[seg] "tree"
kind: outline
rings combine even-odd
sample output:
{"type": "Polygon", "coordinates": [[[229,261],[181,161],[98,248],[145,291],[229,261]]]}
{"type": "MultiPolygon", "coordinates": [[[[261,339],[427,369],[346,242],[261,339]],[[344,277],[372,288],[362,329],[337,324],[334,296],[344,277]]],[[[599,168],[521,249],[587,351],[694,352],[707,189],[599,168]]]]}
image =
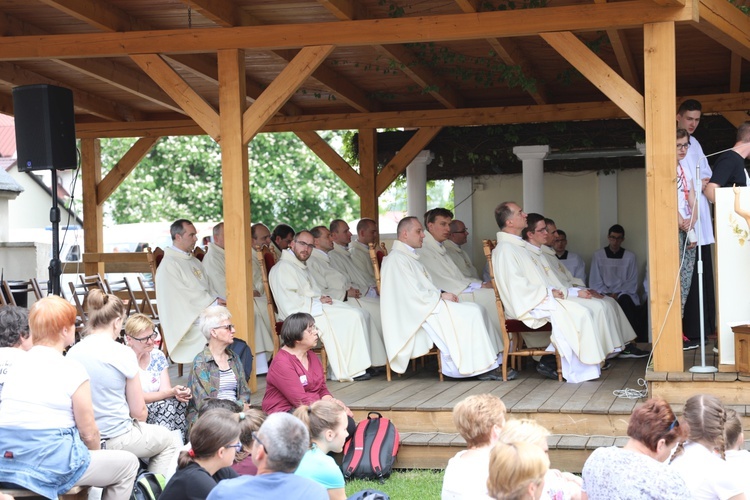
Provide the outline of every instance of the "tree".
{"type": "MultiPolygon", "coordinates": [[[[221,153],[219,145],[207,136],[163,137],[105,203],[105,215],[116,224],[167,221],[185,217],[195,221],[221,220],[223,211],[223,204],[221,177],[221,153]]],[[[258,134],[249,145],[251,212],[253,221],[261,221],[271,226],[282,221],[298,229],[326,223],[337,216],[349,220],[359,217],[358,196],[292,133],[273,134],[258,134]]],[[[109,171],[135,141],[134,139],[114,139],[102,141],[102,161],[105,172],[109,171]]]]}

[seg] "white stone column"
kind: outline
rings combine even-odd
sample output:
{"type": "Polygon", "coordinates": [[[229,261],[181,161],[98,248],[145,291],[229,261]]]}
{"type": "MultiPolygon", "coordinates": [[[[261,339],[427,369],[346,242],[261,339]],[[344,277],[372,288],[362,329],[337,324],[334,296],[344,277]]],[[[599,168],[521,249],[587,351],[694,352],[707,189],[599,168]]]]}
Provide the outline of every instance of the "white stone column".
{"type": "Polygon", "coordinates": [[[421,222],[426,211],[426,165],[434,158],[434,154],[427,150],[422,150],[409,165],[406,170],[407,184],[407,215],[417,217],[421,222]]]}
{"type": "Polygon", "coordinates": [[[513,148],[513,152],[522,162],[523,184],[523,199],[522,204],[523,210],[527,213],[544,213],[544,182],[543,178],[544,170],[544,160],[549,153],[550,149],[549,145],[539,145],[535,146],[517,146],[513,148]]]}

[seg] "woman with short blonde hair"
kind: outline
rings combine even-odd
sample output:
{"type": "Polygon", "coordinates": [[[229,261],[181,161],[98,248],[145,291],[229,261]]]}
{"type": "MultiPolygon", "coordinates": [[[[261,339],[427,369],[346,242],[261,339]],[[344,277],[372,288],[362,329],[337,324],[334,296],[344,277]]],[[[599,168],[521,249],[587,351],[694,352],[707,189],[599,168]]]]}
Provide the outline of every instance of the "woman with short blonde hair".
{"type": "Polygon", "coordinates": [[[493,446],[490,456],[489,473],[487,487],[491,497],[497,500],[536,500],[541,498],[544,488],[545,475],[549,467],[549,459],[546,453],[537,445],[521,441],[509,443],[499,442],[493,446]]]}

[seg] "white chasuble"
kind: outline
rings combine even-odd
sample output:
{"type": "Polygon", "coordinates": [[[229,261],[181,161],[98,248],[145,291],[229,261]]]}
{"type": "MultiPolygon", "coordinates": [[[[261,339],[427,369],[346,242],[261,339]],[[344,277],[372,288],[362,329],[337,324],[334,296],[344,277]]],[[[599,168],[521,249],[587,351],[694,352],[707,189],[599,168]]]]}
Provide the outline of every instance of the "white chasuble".
{"type": "MultiPolygon", "coordinates": [[[[618,337],[614,344],[624,345],[635,339],[637,336],[621,307],[616,300],[608,296],[604,295],[601,299],[596,298],[587,300],[594,300],[601,301],[607,306],[610,325],[614,325],[618,337]]],[[[549,266],[550,271],[554,274],[561,283],[569,288],[580,287],[585,288],[585,282],[579,278],[574,277],[563,261],[557,259],[554,250],[544,245],[541,250],[549,266]]]]}
{"type": "MultiPolygon", "coordinates": [[[[221,298],[226,298],[226,281],[225,258],[225,249],[218,246],[213,243],[209,242],[208,250],[202,262],[208,276],[211,287],[221,298]]],[[[273,341],[270,326],[265,298],[260,297],[254,298],[253,310],[254,312],[254,328],[255,342],[254,355],[264,352],[271,354],[273,353],[273,341]]],[[[260,374],[264,373],[258,365],[256,373],[260,374]]]]}
{"type": "MultiPolygon", "coordinates": [[[[353,286],[344,274],[332,267],[329,257],[331,251],[327,254],[321,250],[315,248],[306,263],[309,272],[322,295],[326,295],[336,300],[344,301],[347,290],[353,286]]],[[[370,298],[366,297],[356,298],[349,296],[344,303],[352,308],[360,308],[368,313],[368,329],[370,337],[379,337],[379,341],[370,341],[372,366],[382,366],[386,364],[386,353],[382,338],[382,330],[380,304],[379,298],[370,298]]]]}
{"type": "Polygon", "coordinates": [[[381,291],[381,309],[385,344],[392,370],[402,374],[406,369],[410,359],[426,354],[434,344],[431,335],[435,335],[435,340],[450,358],[458,373],[450,376],[470,376],[480,374],[496,367],[499,350],[492,338],[492,328],[483,309],[478,305],[470,303],[457,303],[443,300],[439,289],[433,284],[427,271],[411,248],[399,241],[395,241],[390,254],[383,260],[381,291]]]}
{"type": "Polygon", "coordinates": [[[164,249],[164,257],[157,269],[155,278],[156,294],[161,323],[170,357],[175,363],[191,363],[203,349],[208,341],[195,323],[202,311],[213,303],[219,295],[211,287],[202,263],[192,255],[177,250],[170,246],[164,249]]]}
{"type": "Polygon", "coordinates": [[[357,241],[352,241],[349,246],[350,247],[349,251],[353,262],[357,268],[366,276],[370,279],[372,284],[375,284],[375,279],[372,261],[369,252],[369,246],[357,241]]]}
{"type": "Polygon", "coordinates": [[[436,241],[428,231],[425,235],[422,248],[416,249],[416,253],[420,256],[420,261],[427,270],[434,285],[440,289],[457,295],[460,302],[474,302],[483,307],[492,325],[496,344],[502,351],[502,342],[500,334],[501,328],[498,315],[494,290],[487,288],[481,288],[482,282],[478,280],[465,277],[447,254],[446,249],[436,241]]]}
{"type": "Polygon", "coordinates": [[[346,381],[363,374],[371,365],[367,318],[364,311],[350,307],[340,301],[334,300],[332,305],[320,303],[321,293],[309,273],[306,264],[298,260],[292,251],[283,251],[280,259],[270,271],[269,282],[279,312],[278,316],[281,321],[295,312],[305,312],[314,316],[316,325],[320,331],[320,340],[324,344],[332,371],[336,379],[346,381]]]}
{"type": "Polygon", "coordinates": [[[503,232],[497,232],[497,247],[492,251],[492,259],[496,282],[507,317],[513,319],[518,319],[531,328],[537,328],[550,321],[552,325],[552,340],[563,359],[563,374],[569,382],[586,380],[599,377],[599,363],[605,359],[607,353],[601,345],[590,311],[572,301],[553,298],[549,292],[547,278],[531,259],[525,243],[520,237],[503,232]]]}
{"type": "Polygon", "coordinates": [[[376,283],[374,277],[359,269],[353,260],[352,256],[346,247],[334,243],[334,249],[328,255],[332,267],[344,274],[353,285],[356,288],[361,292],[363,296],[366,295],[371,287],[375,287],[376,283]]]}
{"type": "Polygon", "coordinates": [[[479,275],[467,253],[461,247],[451,240],[445,240],[443,245],[448,255],[460,270],[464,276],[477,280],[479,280],[479,275]]]}

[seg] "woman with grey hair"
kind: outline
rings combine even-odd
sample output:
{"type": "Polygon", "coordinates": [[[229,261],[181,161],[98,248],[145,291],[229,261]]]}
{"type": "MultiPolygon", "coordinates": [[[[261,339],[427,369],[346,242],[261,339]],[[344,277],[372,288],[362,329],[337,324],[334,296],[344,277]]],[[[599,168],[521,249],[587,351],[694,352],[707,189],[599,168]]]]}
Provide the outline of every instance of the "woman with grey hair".
{"type": "Polygon", "coordinates": [[[247,378],[240,360],[230,348],[233,342],[235,329],[231,321],[231,314],[227,308],[222,306],[211,306],[204,310],[199,317],[199,327],[208,341],[202,352],[197,355],[193,362],[188,381],[188,386],[192,394],[192,399],[188,402],[187,415],[188,422],[191,426],[196,418],[203,402],[206,398],[214,398],[231,400],[242,406],[245,410],[249,409],[251,393],[246,382],[247,378]]]}
{"type": "Polygon", "coordinates": [[[28,310],[17,306],[8,306],[0,308],[0,402],[2,395],[2,391],[5,380],[10,369],[13,364],[23,359],[24,353],[32,347],[32,339],[29,331],[28,318],[28,310]]]}

